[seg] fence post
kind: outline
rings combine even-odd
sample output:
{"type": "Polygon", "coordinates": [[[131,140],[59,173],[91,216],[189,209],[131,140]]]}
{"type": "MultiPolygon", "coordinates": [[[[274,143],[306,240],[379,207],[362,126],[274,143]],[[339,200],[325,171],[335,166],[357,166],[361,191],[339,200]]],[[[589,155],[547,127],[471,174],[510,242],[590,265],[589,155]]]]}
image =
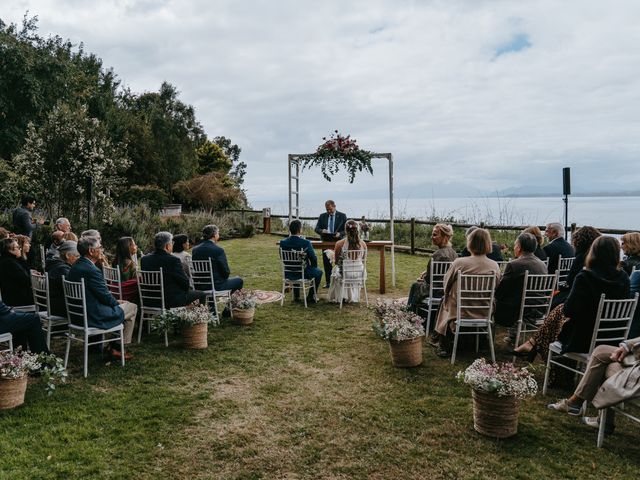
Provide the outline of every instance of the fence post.
{"type": "Polygon", "coordinates": [[[263,233],[266,234],[270,234],[271,232],[271,219],[270,208],[263,208],[263,233]]]}
{"type": "Polygon", "coordinates": [[[570,230],[572,235],[575,233],[577,227],[576,223],[572,223],[571,226],[570,230]]]}
{"type": "Polygon", "coordinates": [[[410,251],[413,256],[415,253],[415,230],[416,220],[413,216],[411,219],[410,230],[410,251]]]}

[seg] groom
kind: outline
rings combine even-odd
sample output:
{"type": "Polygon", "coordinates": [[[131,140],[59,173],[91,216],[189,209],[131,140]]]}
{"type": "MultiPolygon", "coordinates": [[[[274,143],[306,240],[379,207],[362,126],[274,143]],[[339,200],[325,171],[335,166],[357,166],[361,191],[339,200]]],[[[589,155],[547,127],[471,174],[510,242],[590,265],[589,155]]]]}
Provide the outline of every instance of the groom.
{"type": "MultiPolygon", "coordinates": [[[[322,213],[319,217],[314,231],[321,236],[322,241],[336,241],[344,237],[345,233],[345,226],[347,219],[346,214],[337,211],[335,202],[332,199],[325,202],[326,213],[322,213]]],[[[325,287],[328,288],[331,277],[332,269],[331,261],[323,251],[323,261],[325,273],[325,287]]]]}

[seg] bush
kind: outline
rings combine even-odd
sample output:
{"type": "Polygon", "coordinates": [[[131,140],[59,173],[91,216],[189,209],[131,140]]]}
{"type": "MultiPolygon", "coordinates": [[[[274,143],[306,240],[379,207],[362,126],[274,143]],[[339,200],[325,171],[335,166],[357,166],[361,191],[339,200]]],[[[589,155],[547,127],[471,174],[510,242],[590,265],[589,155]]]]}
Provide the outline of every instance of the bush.
{"type": "Polygon", "coordinates": [[[169,201],[169,197],[161,188],[155,185],[134,185],[118,198],[120,204],[137,205],[144,203],[148,205],[153,211],[160,211],[169,201]]]}
{"type": "Polygon", "coordinates": [[[242,190],[238,188],[230,178],[222,173],[208,173],[210,174],[201,175],[177,183],[174,188],[176,199],[188,207],[204,209],[210,211],[228,208],[240,208],[246,205],[246,199],[242,190]]]}

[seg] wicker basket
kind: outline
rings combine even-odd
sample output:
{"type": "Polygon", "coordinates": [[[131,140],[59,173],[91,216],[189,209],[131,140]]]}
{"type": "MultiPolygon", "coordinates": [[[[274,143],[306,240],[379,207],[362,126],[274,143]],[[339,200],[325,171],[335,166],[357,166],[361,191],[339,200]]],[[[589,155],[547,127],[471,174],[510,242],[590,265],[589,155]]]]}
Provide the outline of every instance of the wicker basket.
{"type": "Polygon", "coordinates": [[[393,366],[403,368],[410,367],[414,367],[422,364],[423,359],[422,354],[422,337],[417,337],[413,339],[398,342],[396,341],[389,341],[389,343],[393,366]]]}
{"type": "Polygon", "coordinates": [[[255,308],[248,309],[232,309],[232,319],[233,323],[240,325],[248,325],[253,323],[254,316],[255,312],[255,308]]]}
{"type": "Polygon", "coordinates": [[[494,394],[483,392],[478,390],[472,389],[473,405],[474,427],[477,432],[490,437],[497,438],[505,438],[513,436],[517,433],[519,403],[517,398],[512,396],[508,397],[501,397],[494,394]]]}
{"type": "Polygon", "coordinates": [[[208,327],[207,323],[201,323],[190,326],[183,326],[181,330],[182,332],[183,346],[188,349],[206,349],[208,345],[207,339],[208,327]]]}
{"type": "Polygon", "coordinates": [[[0,378],[0,409],[9,409],[14,408],[24,403],[25,395],[27,384],[27,378],[26,376],[22,378],[14,379],[0,378]]]}

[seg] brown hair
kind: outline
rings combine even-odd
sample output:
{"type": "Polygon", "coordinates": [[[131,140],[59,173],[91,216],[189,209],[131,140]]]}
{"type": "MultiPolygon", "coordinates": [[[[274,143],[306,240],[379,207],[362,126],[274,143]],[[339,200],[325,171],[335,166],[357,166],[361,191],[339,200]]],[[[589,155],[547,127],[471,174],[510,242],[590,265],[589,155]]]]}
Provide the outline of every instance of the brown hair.
{"type": "Polygon", "coordinates": [[[640,232],[628,232],[621,237],[621,241],[625,243],[628,251],[628,255],[640,255],[640,232]]]}
{"type": "Polygon", "coordinates": [[[487,230],[481,228],[477,228],[468,235],[467,240],[467,249],[474,255],[486,255],[492,251],[492,242],[490,234],[487,230]]]}
{"type": "Polygon", "coordinates": [[[596,228],[589,226],[583,226],[574,232],[572,236],[571,242],[575,249],[577,253],[584,253],[588,252],[591,246],[596,239],[602,235],[596,228]]]}
{"type": "Polygon", "coordinates": [[[542,246],[544,242],[544,238],[542,233],[539,227],[537,226],[529,226],[523,230],[523,233],[528,233],[534,235],[537,241],[539,246],[542,246]]]}
{"type": "Polygon", "coordinates": [[[609,236],[601,236],[596,238],[589,251],[586,261],[587,268],[592,269],[596,268],[607,269],[617,268],[620,256],[620,245],[617,239],[609,236]]]}
{"type": "Polygon", "coordinates": [[[348,219],[345,225],[345,229],[348,246],[349,250],[356,250],[360,248],[360,239],[359,234],[358,223],[352,219],[348,219]]]}
{"type": "Polygon", "coordinates": [[[77,242],[78,240],[78,238],[76,234],[70,231],[64,234],[63,239],[66,241],[73,241],[77,242]]]}

